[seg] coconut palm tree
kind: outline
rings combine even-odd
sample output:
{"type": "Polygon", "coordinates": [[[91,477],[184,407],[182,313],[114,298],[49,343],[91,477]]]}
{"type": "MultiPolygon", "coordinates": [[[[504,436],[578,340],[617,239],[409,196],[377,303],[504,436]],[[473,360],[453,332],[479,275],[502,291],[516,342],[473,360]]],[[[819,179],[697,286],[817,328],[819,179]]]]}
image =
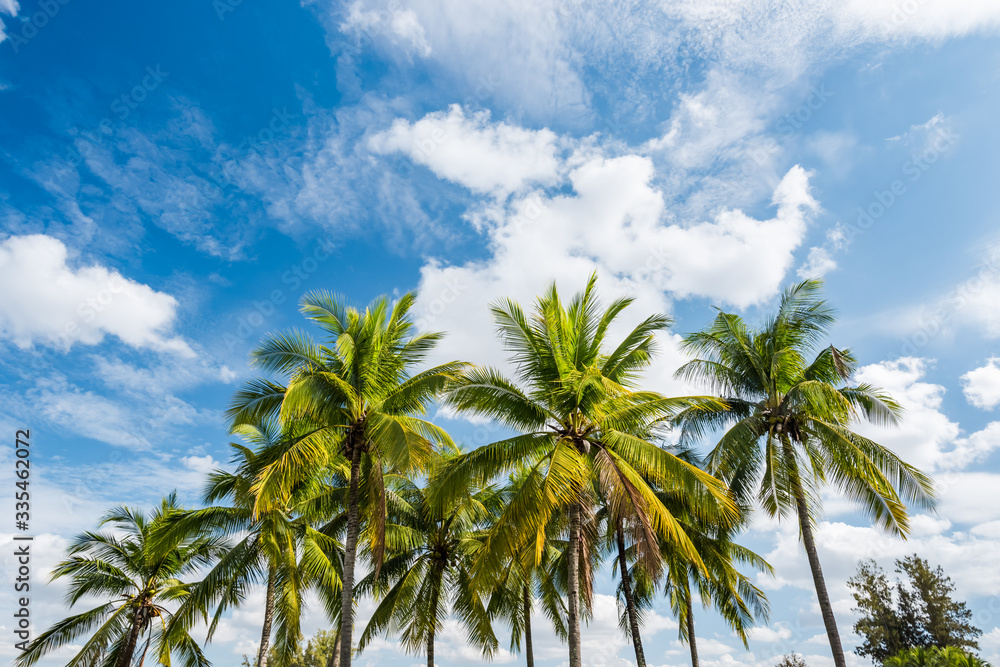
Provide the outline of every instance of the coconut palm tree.
{"type": "Polygon", "coordinates": [[[441,333],[415,333],[409,313],[416,298],[411,292],[392,304],[386,296],[376,299],[363,311],[347,306],[341,298],[321,290],[304,296],[300,311],[323,331],[325,341],[317,342],[305,332],[295,331],[267,336],[251,354],[251,362],[260,369],[286,377],[286,384],[266,379],[251,381],[236,396],[227,415],[233,424],[255,423],[259,419],[281,413],[283,420],[303,423],[309,427],[290,441],[260,473],[253,489],[259,505],[284,496],[297,484],[341,461],[347,466],[346,518],[340,619],[341,637],[341,667],[351,667],[353,643],[353,603],[358,540],[364,517],[369,539],[368,549],[377,570],[383,560],[386,501],[383,478],[387,471],[413,475],[425,468],[436,445],[452,442],[443,430],[420,417],[437,394],[467,366],[453,361],[412,375],[414,369],[441,338],[441,333]]]}
{"type": "MultiPolygon", "coordinates": [[[[565,516],[561,514],[555,516],[543,532],[524,545],[517,556],[511,559],[504,569],[505,574],[496,584],[490,594],[488,610],[491,619],[503,621],[511,630],[510,650],[524,653],[527,667],[534,667],[534,657],[532,637],[532,621],[536,600],[542,612],[549,620],[557,638],[567,641],[566,607],[562,597],[564,590],[560,587],[566,578],[558,576],[565,571],[563,556],[565,544],[557,538],[559,534],[565,532],[565,516]]],[[[506,504],[526,477],[524,470],[510,476],[507,484],[502,490],[503,497],[501,508],[506,504]]],[[[490,520],[496,521],[498,514],[490,520]]]]}
{"type": "Polygon", "coordinates": [[[443,513],[436,512],[428,504],[424,490],[405,478],[397,477],[388,480],[390,501],[389,524],[386,528],[387,558],[382,568],[370,574],[358,584],[358,594],[370,593],[381,599],[359,640],[359,652],[379,634],[400,632],[402,647],[408,651],[425,650],[428,667],[434,667],[434,651],[436,635],[451,609],[458,614],[466,628],[469,640],[489,657],[496,651],[498,643],[491,626],[491,620],[478,592],[471,587],[469,571],[470,557],[480,545],[475,533],[491,515],[496,514],[499,497],[495,489],[488,487],[471,494],[443,513]]]}
{"type": "Polygon", "coordinates": [[[698,593],[705,608],[714,608],[748,649],[748,631],[759,622],[766,622],[769,614],[769,605],[765,595],[737,566],[748,566],[769,574],[773,572],[769,564],[758,554],[734,542],[735,529],[728,527],[712,526],[689,526],[688,533],[695,544],[704,566],[700,567],[668,545],[664,545],[664,559],[667,565],[664,578],[664,590],[672,610],[679,622],[679,638],[688,644],[693,667],[698,667],[699,662],[694,620],[694,594],[698,593]]]}
{"type": "MultiPolygon", "coordinates": [[[[640,633],[643,609],[651,604],[652,594],[643,596],[643,586],[636,587],[638,577],[642,579],[649,579],[649,577],[629,567],[629,552],[626,542],[625,520],[619,516],[609,518],[608,540],[613,540],[613,551],[615,555],[615,568],[619,573],[618,596],[623,612],[619,622],[633,646],[637,667],[645,667],[646,663],[640,633]]],[[[647,584],[646,588],[651,592],[652,586],[647,584]]]]}
{"type": "Polygon", "coordinates": [[[178,514],[164,526],[162,536],[169,540],[173,531],[198,531],[204,534],[233,535],[241,537],[193,589],[174,618],[174,623],[189,626],[214,607],[215,612],[208,629],[207,640],[211,640],[225,611],[243,603],[248,589],[256,585],[265,586],[264,619],[255,667],[267,667],[271,654],[275,656],[278,667],[288,664],[296,652],[300,635],[300,619],[304,610],[304,593],[310,589],[317,592],[332,620],[339,614],[341,545],[330,532],[330,522],[341,514],[342,488],[332,487],[320,478],[305,479],[283,499],[272,498],[265,504],[258,504],[253,489],[257,477],[289,439],[294,439],[300,426],[288,426],[274,420],[265,420],[253,425],[247,424],[235,427],[233,431],[254,448],[231,442],[235,472],[217,470],[210,474],[204,497],[205,503],[226,503],[178,514]],[[274,633],[276,638],[273,652],[270,641],[274,633]]]}
{"type": "Polygon", "coordinates": [[[52,573],[52,580],[68,577],[70,581],[67,599],[71,607],[85,597],[96,597],[107,601],[87,611],[60,621],[37,637],[15,661],[16,667],[29,667],[45,655],[89,635],[79,652],[66,663],[68,667],[130,667],[136,659],[141,666],[150,652],[158,664],[169,666],[174,655],[184,667],[206,667],[210,664],[193,638],[182,628],[168,629],[172,616],[170,608],[188,597],[190,585],[182,582],[180,578],[193,573],[221,555],[227,545],[221,537],[176,533],[170,543],[156,542],[150,537],[166,521],[180,512],[175,494],[170,494],[148,515],[129,507],[117,506],[106,514],[100,526],[113,526],[115,532],[87,532],[80,535],[70,544],[67,559],[58,564],[52,573]]]}
{"type": "Polygon", "coordinates": [[[896,425],[901,408],[884,392],[867,384],[850,385],[856,362],[848,351],[827,345],[809,360],[835,320],[832,311],[820,297],[821,281],[805,281],[787,289],[776,313],[757,328],[750,328],[739,315],[720,312],[710,327],[684,338],[684,347],[695,359],[678,369],[678,377],[708,384],[722,400],[720,407],[705,406],[681,412],[676,421],[688,442],[727,428],[707,459],[708,469],[726,480],[741,503],[749,505],[756,500],[771,517],[796,514],[836,667],[845,667],[844,653],[817,552],[813,531],[819,510],[818,489],[828,481],[853,500],[880,526],[892,533],[905,536],[908,530],[907,502],[925,508],[933,505],[932,483],[926,475],[901,460],[895,453],[852,430],[855,420],[864,419],[880,425],[896,425]]]}
{"type": "MultiPolygon", "coordinates": [[[[511,630],[510,650],[524,653],[526,667],[534,667],[533,626],[533,617],[536,601],[544,615],[551,621],[555,636],[563,641],[567,640],[566,623],[566,608],[554,576],[549,576],[553,555],[548,553],[541,567],[525,571],[518,560],[513,561],[505,571],[505,575],[490,595],[487,611],[490,618],[503,621],[511,630]]],[[[556,550],[553,545],[546,549],[556,550]]]]}
{"type": "Polygon", "coordinates": [[[445,467],[435,481],[436,502],[445,507],[469,491],[522,467],[528,472],[495,524],[488,529],[474,566],[475,581],[490,589],[507,561],[544,532],[554,513],[565,510],[569,517],[569,535],[566,553],[568,628],[570,667],[581,667],[581,563],[583,526],[591,521],[598,494],[628,516],[640,559],[654,570],[660,558],[659,541],[665,539],[698,557],[679,523],[656,497],[653,486],[684,489],[699,498],[699,505],[729,506],[730,500],[721,482],[635,434],[647,431],[650,424],[673,415],[681,406],[693,404],[636,388],[639,372],[648,365],[654,350],[655,333],[667,328],[670,320],[661,314],[648,317],[614,347],[607,346],[607,330],[632,299],[620,298],[602,311],[595,295],[596,276],[591,276],[584,291],[564,307],[554,285],[539,299],[531,319],[516,302],[507,299],[491,307],[502,340],[513,355],[519,385],[507,379],[495,368],[471,368],[447,390],[446,402],[459,413],[489,417],[521,433],[462,455],[445,467]]]}

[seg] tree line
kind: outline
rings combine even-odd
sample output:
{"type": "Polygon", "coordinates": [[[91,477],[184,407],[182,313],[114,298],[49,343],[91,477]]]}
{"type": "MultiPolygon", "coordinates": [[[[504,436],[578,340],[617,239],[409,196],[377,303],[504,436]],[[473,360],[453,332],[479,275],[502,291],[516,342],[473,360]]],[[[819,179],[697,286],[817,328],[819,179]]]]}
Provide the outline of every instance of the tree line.
{"type": "Polygon", "coordinates": [[[202,667],[210,664],[192,633],[201,625],[209,642],[227,613],[246,603],[249,592],[264,589],[264,618],[255,666],[292,667],[300,655],[307,594],[315,594],[333,634],[322,638],[332,666],[345,667],[377,636],[391,636],[433,667],[436,636],[448,616],[456,617],[487,660],[505,642],[533,667],[532,629],[546,622],[567,645],[570,667],[582,667],[581,625],[593,611],[595,571],[612,563],[623,626],[640,667],[646,666],[641,635],[643,614],[665,595],[696,667],[695,601],[717,612],[746,645],[749,628],[768,619],[769,602],[745,570],[772,572],[763,558],[737,542],[754,511],[797,521],[835,666],[847,667],[814,536],[821,489],[832,484],[880,528],[904,538],[909,530],[909,508],[928,509],[935,505],[931,478],[853,428],[859,420],[894,426],[902,416],[900,406],[880,388],[852,382],[857,363],[852,353],[825,340],[835,317],[816,280],[787,288],[774,312],[755,325],[722,310],[705,328],[682,338],[689,360],[676,376],[706,388],[705,396],[669,397],[641,386],[670,318],[653,313],[618,339],[612,337],[632,299],[598,300],[594,277],[566,304],[553,284],[528,311],[509,298],[490,306],[500,340],[510,355],[512,372],[457,360],[431,367],[422,365],[443,334],[416,331],[410,314],[416,297],[378,298],[362,310],[326,290],[306,294],[300,310],[320,335],[297,329],[267,335],[251,353],[251,364],[262,373],[235,392],[225,417],[234,436],[232,470],[217,470],[208,477],[202,509],[183,509],[172,494],[148,514],[129,507],[114,508],[102,522],[113,530],[80,534],[52,578],[69,578],[69,604],[96,597],[108,602],[57,623],[37,637],[15,663],[27,667],[61,646],[84,642],[68,666],[129,667],[146,661],[202,667]],[[466,452],[427,413],[435,407],[502,425],[508,436],[466,452]],[[375,611],[365,628],[355,628],[355,604],[366,595],[376,600],[375,611]]]}

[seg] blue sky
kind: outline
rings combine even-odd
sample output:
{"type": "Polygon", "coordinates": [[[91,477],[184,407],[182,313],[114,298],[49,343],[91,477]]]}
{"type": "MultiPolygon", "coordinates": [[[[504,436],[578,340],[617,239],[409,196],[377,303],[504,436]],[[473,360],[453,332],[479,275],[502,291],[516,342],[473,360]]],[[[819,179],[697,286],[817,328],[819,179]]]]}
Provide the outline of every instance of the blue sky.
{"type": "MultiPolygon", "coordinates": [[[[32,429],[37,575],[59,558],[68,537],[93,525],[107,506],[121,501],[146,505],[175,487],[187,503],[196,502],[204,474],[228,459],[222,413],[233,390],[250,374],[246,354],[262,333],[301,324],[295,303],[308,289],[335,289],[360,304],[379,294],[417,290],[420,325],[450,334],[434,358],[503,364],[485,307],[501,295],[528,301],[554,279],[569,293],[597,269],[604,295],[634,294],[633,321],[653,311],[668,311],[677,321],[647,382],[674,395],[696,390],[671,378],[681,362],[676,336],[704,325],[719,306],[755,318],[770,309],[785,284],[820,275],[841,315],[831,341],[853,349],[864,365],[858,376],[887,388],[908,408],[900,430],[871,433],[940,480],[938,515],[916,517],[909,543],[882,538],[832,492],[818,536],[832,595],[850,648],[851,603],[843,583],[861,557],[892,558],[915,551],[946,568],[984,631],[982,655],[1000,661],[999,495],[1000,285],[999,188],[1000,4],[971,0],[627,2],[442,0],[279,3],[266,0],[158,3],[0,0],[0,340],[1,426],[32,429]]],[[[755,632],[749,653],[707,612],[697,617],[705,665],[765,667],[793,649],[817,667],[831,664],[795,528],[759,518],[746,540],[777,567],[778,578],[763,582],[775,608],[770,628],[755,632]]],[[[585,645],[593,665],[631,665],[605,572],[585,645]]],[[[260,605],[252,604],[229,619],[210,649],[217,665],[233,664],[259,637],[260,605]]],[[[687,664],[664,604],[646,630],[646,654],[652,666],[687,664]]],[[[437,650],[440,665],[464,665],[470,658],[459,629],[449,624],[437,650]]],[[[33,598],[38,630],[64,614],[59,584],[33,598]]],[[[384,642],[367,651],[360,664],[410,665],[421,661],[384,642]]],[[[493,429],[438,417],[469,446],[488,440],[493,429]]],[[[540,662],[554,666],[565,660],[558,642],[540,630],[540,662]]]]}

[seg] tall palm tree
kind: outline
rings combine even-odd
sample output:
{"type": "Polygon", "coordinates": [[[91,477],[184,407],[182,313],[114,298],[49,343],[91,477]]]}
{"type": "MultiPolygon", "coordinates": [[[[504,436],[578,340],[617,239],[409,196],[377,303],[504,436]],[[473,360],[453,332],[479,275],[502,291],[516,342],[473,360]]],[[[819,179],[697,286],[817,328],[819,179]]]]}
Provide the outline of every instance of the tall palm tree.
{"type": "Polygon", "coordinates": [[[471,556],[479,546],[476,532],[497,509],[498,493],[492,488],[484,488],[466,497],[443,513],[436,512],[428,504],[424,490],[403,477],[389,480],[391,486],[389,520],[387,528],[387,559],[381,569],[368,575],[358,586],[358,594],[371,593],[381,599],[359,641],[359,652],[379,634],[399,630],[403,647],[408,651],[425,650],[428,667],[434,667],[435,636],[452,608],[458,614],[466,628],[470,641],[488,657],[496,651],[498,643],[491,626],[491,621],[481,597],[470,585],[469,567],[471,556]]]}
{"type": "Polygon", "coordinates": [[[301,480],[317,474],[339,460],[346,464],[348,485],[340,615],[341,639],[340,667],[351,667],[353,640],[353,603],[358,540],[363,517],[370,529],[366,532],[376,569],[381,565],[384,552],[385,503],[384,476],[387,471],[414,475],[425,467],[436,444],[452,442],[443,430],[420,417],[449,380],[453,380],[466,365],[455,361],[410,375],[441,337],[441,333],[415,333],[409,313],[416,298],[411,292],[392,304],[386,296],[376,299],[363,311],[347,306],[341,298],[322,290],[304,296],[300,311],[323,331],[326,340],[320,343],[301,330],[267,336],[252,353],[250,361],[260,369],[287,377],[287,384],[265,379],[252,381],[238,392],[228,414],[233,424],[249,423],[280,413],[285,421],[299,421],[310,427],[285,445],[282,451],[260,472],[254,487],[258,505],[273,497],[282,497],[301,480]]]}
{"type": "Polygon", "coordinates": [[[771,517],[796,514],[836,667],[845,667],[844,653],[812,533],[818,516],[818,488],[828,480],[854,501],[879,525],[891,533],[906,536],[908,529],[907,502],[925,508],[934,504],[931,479],[886,448],[851,430],[857,418],[883,425],[896,425],[901,408],[884,392],[866,384],[849,385],[856,363],[849,352],[829,345],[808,360],[835,320],[832,311],[820,297],[821,281],[805,281],[787,289],[776,313],[757,328],[751,328],[738,315],[720,312],[709,328],[685,337],[684,346],[695,359],[678,369],[677,376],[706,383],[722,398],[722,406],[683,411],[677,419],[687,441],[728,427],[708,457],[709,470],[725,479],[742,504],[758,501],[771,517]]]}
{"type": "Polygon", "coordinates": [[[174,623],[189,626],[212,608],[216,610],[208,629],[207,640],[211,640],[221,618],[227,610],[244,602],[247,590],[254,585],[265,585],[264,617],[256,667],[267,667],[272,652],[279,667],[288,664],[296,652],[300,635],[300,619],[304,610],[304,596],[307,590],[316,590],[332,620],[339,614],[341,545],[321,523],[327,523],[339,513],[343,490],[331,487],[318,478],[307,479],[296,487],[284,499],[273,498],[265,504],[258,504],[253,489],[257,477],[287,441],[296,437],[295,426],[286,426],[275,420],[265,420],[253,425],[247,424],[235,427],[234,432],[255,448],[233,443],[235,472],[216,470],[209,477],[204,499],[206,503],[228,502],[179,514],[164,526],[162,536],[170,540],[172,531],[199,531],[204,534],[235,535],[242,538],[223,555],[208,574],[195,586],[174,618],[174,623]],[[276,635],[275,650],[271,650],[271,635],[276,635]]]}
{"type": "Polygon", "coordinates": [[[70,577],[67,599],[71,607],[88,595],[108,600],[89,611],[61,620],[37,637],[14,662],[19,667],[29,667],[45,655],[90,634],[79,652],[66,663],[68,667],[131,667],[137,655],[141,666],[151,649],[157,663],[169,666],[173,655],[178,656],[183,667],[206,667],[210,664],[193,638],[182,628],[167,630],[173,613],[168,608],[187,598],[190,586],[179,579],[193,573],[219,556],[228,545],[219,537],[176,533],[172,543],[156,542],[150,537],[162,524],[180,511],[175,494],[170,494],[148,515],[129,507],[117,506],[106,514],[100,526],[112,525],[116,532],[86,532],[75,538],[68,550],[69,558],[57,564],[51,580],[70,577]]]}
{"type": "Polygon", "coordinates": [[[654,349],[654,334],[667,328],[670,320],[661,314],[648,317],[614,347],[606,347],[607,330],[632,299],[618,299],[602,312],[595,294],[596,276],[591,276],[585,289],[564,308],[554,284],[538,302],[530,320],[517,303],[507,299],[491,307],[502,340],[512,353],[520,386],[492,368],[472,368],[448,389],[447,402],[458,412],[489,417],[521,433],[467,453],[447,465],[435,481],[437,501],[445,506],[475,488],[522,467],[528,471],[497,522],[488,530],[475,564],[476,581],[495,579],[505,565],[526,543],[538,543],[554,513],[565,509],[569,516],[569,537],[566,553],[568,628],[570,667],[581,667],[581,567],[582,528],[591,519],[597,493],[630,517],[640,557],[654,570],[659,560],[659,539],[665,539],[698,557],[679,523],[657,498],[653,487],[682,488],[701,498],[701,505],[729,506],[730,500],[721,482],[636,435],[688,403],[636,388],[639,372],[648,365],[654,349]]]}

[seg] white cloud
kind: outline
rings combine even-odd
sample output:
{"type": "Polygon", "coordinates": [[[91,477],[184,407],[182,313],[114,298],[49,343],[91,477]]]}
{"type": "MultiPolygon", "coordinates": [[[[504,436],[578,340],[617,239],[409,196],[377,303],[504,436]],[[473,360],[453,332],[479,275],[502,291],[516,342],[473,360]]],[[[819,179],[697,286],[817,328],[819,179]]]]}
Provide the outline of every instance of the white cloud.
{"type": "Polygon", "coordinates": [[[772,628],[764,626],[751,628],[748,634],[752,640],[767,643],[771,643],[789,640],[792,636],[792,631],[787,627],[779,624],[772,628]]]}
{"type": "Polygon", "coordinates": [[[988,360],[986,365],[968,372],[961,377],[963,384],[963,392],[969,403],[976,407],[987,409],[992,409],[1000,403],[1000,358],[993,357],[988,360]]]}
{"type": "Polygon", "coordinates": [[[491,124],[489,111],[482,111],[467,117],[460,105],[452,105],[447,112],[432,113],[413,124],[398,118],[391,128],[372,137],[368,143],[376,153],[402,152],[418,163],[428,167],[441,178],[451,180],[481,194],[507,195],[534,184],[550,185],[558,179],[560,167],[556,134],[546,129],[534,131],[502,122],[491,124]]]}
{"type": "Polygon", "coordinates": [[[799,268],[797,272],[802,279],[821,278],[829,272],[837,268],[837,263],[830,255],[829,251],[823,247],[811,247],[806,262],[799,268]]]}
{"type": "Polygon", "coordinates": [[[1000,507],[995,503],[983,502],[984,498],[992,497],[1000,484],[1000,474],[988,472],[950,472],[934,477],[940,499],[938,511],[940,515],[962,524],[975,526],[1000,520],[1000,507]]]}
{"type": "Polygon", "coordinates": [[[621,277],[622,286],[672,292],[676,297],[701,296],[743,307],[764,301],[773,295],[794,261],[793,252],[801,244],[809,219],[819,208],[809,191],[809,173],[795,166],[775,186],[772,202],[778,208],[773,219],[756,220],[740,210],[722,209],[711,220],[685,224],[667,224],[664,194],[653,185],[655,171],[652,159],[637,155],[606,157],[581,150],[561,163],[555,157],[555,137],[549,133],[533,133],[502,123],[488,127],[486,115],[478,115],[472,128],[458,106],[445,115],[436,113],[412,125],[399,120],[389,132],[378,135],[372,144],[376,150],[408,150],[442,176],[479,192],[511,192],[533,181],[553,181],[564,170],[572,193],[528,193],[507,204],[483,208],[471,218],[488,233],[493,256],[490,260],[454,267],[431,261],[423,268],[421,286],[424,321],[431,323],[455,303],[484,304],[505,293],[531,298],[551,280],[585,275],[597,267],[606,277],[621,277]],[[415,149],[415,142],[432,142],[434,131],[439,132],[435,150],[415,149]]]}
{"type": "Polygon", "coordinates": [[[743,307],[763,302],[774,294],[794,261],[793,252],[801,244],[811,214],[819,208],[809,192],[809,174],[797,165],[789,171],[775,189],[773,203],[778,207],[775,217],[769,220],[756,220],[738,210],[724,210],[711,222],[702,223],[685,228],[674,226],[665,228],[654,242],[666,255],[664,262],[670,274],[664,286],[678,296],[701,296],[743,307]]]}
{"type": "Polygon", "coordinates": [[[326,20],[333,36],[342,31],[352,37],[363,25],[376,47],[390,54],[400,52],[407,57],[415,51],[471,90],[485,85],[489,96],[517,102],[540,115],[555,113],[579,114],[586,109],[585,88],[574,65],[573,48],[564,37],[563,17],[554,14],[561,9],[556,1],[518,0],[500,3],[487,1],[469,2],[462,0],[412,0],[402,11],[394,0],[368,0],[352,4],[346,13],[339,5],[331,4],[326,20]],[[484,44],[504,44],[504,49],[482,48],[484,44]]]}
{"type": "MultiPolygon", "coordinates": [[[[5,13],[12,17],[16,16],[19,10],[19,5],[17,0],[0,0],[0,12],[5,13]]],[[[0,19],[0,44],[7,38],[4,22],[0,19]]]]}
{"type": "Polygon", "coordinates": [[[519,0],[511,2],[413,0],[405,11],[414,14],[400,26],[396,15],[402,12],[394,0],[360,0],[345,11],[331,3],[328,24],[332,32],[357,30],[363,24],[372,35],[384,34],[389,38],[374,43],[386,51],[419,52],[471,89],[484,79],[497,80],[494,96],[536,115],[561,115],[579,119],[589,117],[589,107],[595,86],[588,70],[597,70],[601,88],[616,86],[621,108],[634,116],[649,112],[650,98],[661,93],[657,86],[673,71],[688,67],[692,58],[703,57],[712,69],[739,72],[762,79],[761,95],[868,45],[922,40],[939,41],[950,37],[994,31],[1000,26],[1000,8],[991,0],[911,0],[794,0],[778,3],[762,0],[735,2],[731,0],[607,3],[591,0],[519,0]],[[623,58],[632,65],[627,75],[613,68],[623,58]],[[483,49],[482,44],[504,44],[504,49],[483,49]]]}
{"type": "Polygon", "coordinates": [[[905,461],[924,470],[935,470],[946,464],[954,442],[960,437],[960,427],[943,413],[941,409],[945,387],[921,381],[926,373],[927,360],[911,357],[865,366],[858,370],[854,381],[861,383],[869,383],[884,390],[904,408],[904,416],[899,427],[877,427],[863,422],[856,426],[859,432],[890,448],[905,461]]]}
{"type": "Polygon", "coordinates": [[[361,1],[352,4],[347,18],[341,25],[341,30],[361,32],[368,36],[387,35],[392,43],[400,44],[409,52],[415,52],[425,57],[431,55],[431,48],[427,41],[424,29],[416,13],[411,9],[401,9],[394,7],[379,11],[375,10],[364,11],[361,1]]]}
{"type": "Polygon", "coordinates": [[[0,244],[0,334],[22,349],[38,343],[69,350],[76,342],[88,345],[98,344],[110,333],[130,346],[171,352],[184,356],[193,356],[193,351],[183,339],[170,336],[178,304],[174,297],[124,277],[116,271],[97,264],[74,268],[67,262],[67,249],[60,240],[45,235],[11,236],[0,244]]]}
{"type": "Polygon", "coordinates": [[[102,396],[57,382],[43,381],[35,397],[35,402],[42,415],[52,424],[56,424],[85,437],[119,446],[143,450],[151,448],[146,429],[140,429],[132,413],[121,404],[102,396]]]}
{"type": "MultiPolygon", "coordinates": [[[[738,210],[723,210],[712,220],[689,225],[666,224],[663,195],[651,185],[654,168],[648,157],[629,155],[613,158],[589,157],[570,170],[568,179],[573,191],[548,195],[531,192],[485,215],[480,223],[488,234],[490,257],[454,266],[432,259],[422,267],[415,312],[420,328],[448,332],[438,357],[474,359],[479,363],[504,364],[505,356],[494,336],[488,305],[500,298],[511,297],[527,307],[553,280],[567,297],[581,288],[586,277],[597,269],[601,280],[601,294],[608,299],[627,293],[638,301],[622,319],[621,329],[610,333],[620,337],[640,313],[671,312],[670,297],[703,296],[744,307],[768,299],[775,293],[793,263],[793,250],[799,245],[815,203],[808,191],[808,173],[796,166],[775,188],[776,215],[769,220],[757,220],[738,210]]],[[[673,371],[684,361],[676,334],[660,336],[662,355],[651,374],[650,387],[673,395],[690,394],[696,390],[672,378],[673,371]]]]}
{"type": "Polygon", "coordinates": [[[879,427],[864,423],[857,424],[857,430],[891,449],[904,460],[926,471],[955,471],[981,460],[1000,447],[1000,422],[992,422],[983,429],[962,438],[960,425],[948,418],[941,409],[945,390],[943,386],[921,381],[926,372],[928,360],[911,357],[861,367],[856,375],[856,381],[871,384],[884,390],[899,402],[905,411],[898,427],[879,427]]]}

